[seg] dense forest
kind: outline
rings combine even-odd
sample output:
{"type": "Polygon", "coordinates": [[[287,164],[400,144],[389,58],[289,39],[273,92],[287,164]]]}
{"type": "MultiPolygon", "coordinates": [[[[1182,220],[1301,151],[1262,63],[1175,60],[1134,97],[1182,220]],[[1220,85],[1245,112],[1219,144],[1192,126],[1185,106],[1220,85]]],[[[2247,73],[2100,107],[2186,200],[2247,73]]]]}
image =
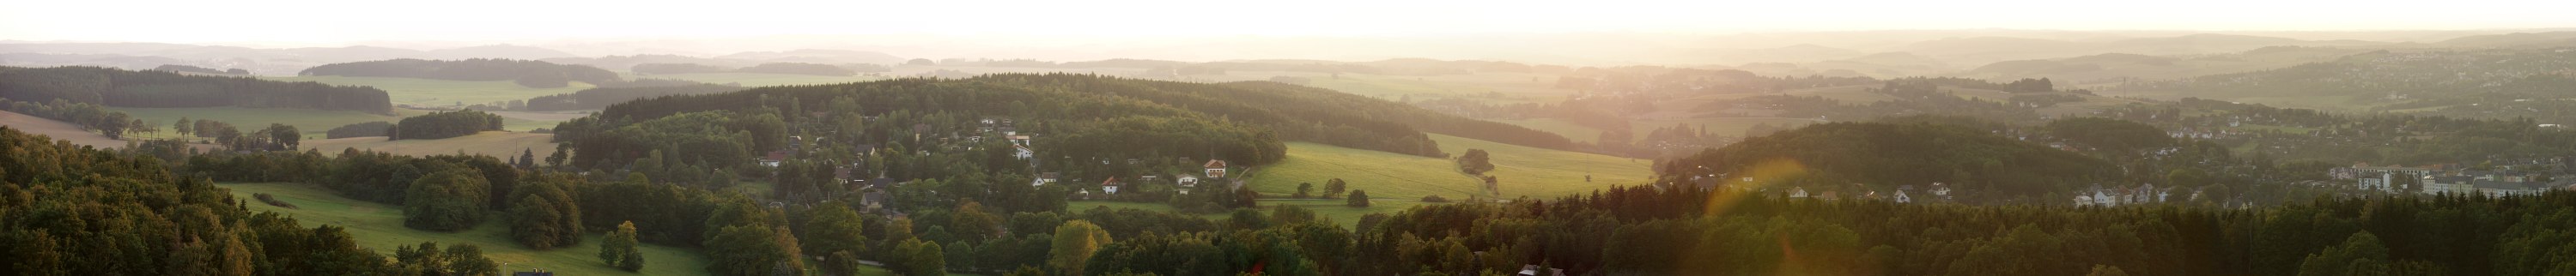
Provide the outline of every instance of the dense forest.
{"type": "Polygon", "coordinates": [[[572,93],[534,97],[525,101],[523,109],[530,111],[557,111],[602,109],[614,104],[639,99],[676,95],[723,93],[742,90],[742,87],[706,84],[691,84],[685,85],[628,87],[603,87],[586,89],[572,93]]]}
{"type": "Polygon", "coordinates": [[[493,114],[469,109],[468,110],[437,112],[404,118],[395,124],[389,127],[390,139],[396,140],[409,139],[441,139],[475,134],[484,131],[494,131],[501,130],[503,126],[503,118],[493,114]]]}
{"type": "Polygon", "coordinates": [[[1798,187],[1814,193],[1834,191],[1857,195],[1872,191],[1890,191],[1900,186],[1929,187],[1932,182],[1951,183],[1966,193],[1996,198],[2029,197],[2048,192],[2076,190],[2080,185],[2114,179],[2119,172],[2110,162],[1971,129],[1929,124],[1875,123],[1826,123],[1753,138],[1663,164],[1666,177],[1711,177],[1723,180],[1753,179],[1749,182],[1723,181],[1733,185],[1769,187],[1779,191],[1798,187]],[[1879,153],[1904,152],[1904,158],[1879,153]]]}
{"type": "Polygon", "coordinates": [[[245,211],[251,199],[237,198],[205,178],[173,173],[160,158],[60,144],[10,128],[0,128],[0,147],[13,153],[0,156],[0,188],[0,249],[0,270],[24,275],[421,275],[425,273],[498,274],[495,262],[482,256],[479,248],[468,245],[437,251],[435,243],[396,249],[397,256],[387,256],[360,246],[344,228],[326,225],[305,229],[296,219],[275,213],[245,211]],[[439,261],[419,257],[425,249],[439,261]]]}
{"type": "Polygon", "coordinates": [[[201,76],[161,71],[134,71],[97,67],[62,67],[40,68],[0,67],[0,98],[16,101],[44,103],[59,99],[72,102],[121,107],[226,107],[293,108],[356,111],[391,115],[391,105],[386,92],[370,87],[328,85],[314,82],[282,82],[243,77],[201,76]]]}
{"type": "Polygon", "coordinates": [[[469,81],[512,81],[523,86],[537,88],[566,87],[570,81],[579,81],[596,85],[617,82],[623,80],[617,73],[584,65],[562,65],[540,61],[498,59],[439,60],[396,59],[388,60],[329,64],[312,67],[301,71],[299,75],[312,76],[395,77],[469,81]]]}

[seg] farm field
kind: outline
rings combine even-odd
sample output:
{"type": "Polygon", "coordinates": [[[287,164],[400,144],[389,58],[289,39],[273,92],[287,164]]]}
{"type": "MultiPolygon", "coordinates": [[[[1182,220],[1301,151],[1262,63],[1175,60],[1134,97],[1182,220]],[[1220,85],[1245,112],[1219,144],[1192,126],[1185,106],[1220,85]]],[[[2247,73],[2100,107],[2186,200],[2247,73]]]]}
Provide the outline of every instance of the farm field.
{"type": "Polygon", "coordinates": [[[360,137],[303,141],[301,148],[318,150],[327,154],[335,154],[346,149],[353,148],[413,156],[462,153],[473,155],[484,155],[508,158],[516,158],[525,151],[533,151],[541,158],[554,150],[553,135],[518,132],[488,131],[472,135],[432,140],[389,140],[385,137],[360,137]]]}
{"type": "Polygon", "coordinates": [[[65,122],[42,118],[24,114],[6,111],[0,111],[0,125],[25,133],[46,136],[57,141],[68,141],[72,144],[102,148],[120,148],[126,145],[128,141],[112,139],[100,134],[82,129],[80,126],[65,122]]]}
{"type": "MultiPolygon", "coordinates": [[[[1342,178],[1355,190],[1367,190],[1373,197],[1391,199],[1417,199],[1429,195],[1462,200],[1483,190],[1479,181],[1469,176],[1456,172],[1454,162],[1449,159],[1407,155],[1292,141],[1284,161],[1254,170],[1249,183],[1254,190],[1267,194],[1292,194],[1298,183],[1314,183],[1320,187],[1329,179],[1342,178]]],[[[1444,135],[1432,134],[1432,138],[1440,144],[1441,150],[1455,156],[1471,148],[1487,150],[1498,169],[1488,174],[1498,178],[1505,199],[1522,197],[1545,198],[1591,191],[1615,185],[1637,185],[1647,183],[1650,172],[1646,161],[1603,155],[1525,147],[1444,135]],[[1585,175],[1593,176],[1592,181],[1585,181],[1585,175]]]]}
{"type": "Polygon", "coordinates": [[[275,211],[297,219],[307,227],[327,224],[345,227],[360,245],[374,250],[380,254],[390,254],[397,246],[414,245],[424,241],[436,241],[443,247],[458,244],[473,244],[482,248],[486,256],[499,263],[506,263],[502,271],[512,271],[542,269],[568,275],[703,275],[708,261],[703,255],[684,248],[646,243],[638,247],[646,256],[647,264],[641,272],[626,272],[606,265],[596,258],[601,235],[593,233],[580,245],[541,251],[531,250],[511,240],[506,224],[497,220],[489,221],[473,229],[452,233],[419,230],[403,227],[400,206],[348,199],[334,194],[323,188],[303,184],[281,183],[225,183],[218,186],[229,189],[235,197],[247,199],[258,193],[266,193],[300,207],[295,209],[259,204],[249,204],[252,211],[275,211]]]}
{"type": "Polygon", "coordinates": [[[213,120],[228,123],[245,132],[255,131],[275,122],[294,126],[309,139],[322,139],[329,129],[349,124],[380,121],[385,122],[399,121],[402,117],[426,114],[430,111],[406,109],[394,109],[399,116],[388,116],[363,112],[278,108],[210,107],[194,108],[149,108],[109,107],[110,110],[124,112],[134,117],[159,126],[164,129],[165,136],[176,135],[170,129],[172,123],[181,118],[196,120],[213,120]]]}

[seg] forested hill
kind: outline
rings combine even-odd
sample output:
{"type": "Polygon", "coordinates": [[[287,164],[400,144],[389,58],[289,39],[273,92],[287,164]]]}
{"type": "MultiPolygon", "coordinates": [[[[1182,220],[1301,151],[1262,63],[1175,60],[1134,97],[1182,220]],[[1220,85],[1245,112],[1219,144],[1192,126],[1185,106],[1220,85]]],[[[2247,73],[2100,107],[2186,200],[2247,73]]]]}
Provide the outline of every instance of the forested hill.
{"type": "MultiPolygon", "coordinates": [[[[1005,116],[1023,119],[1021,130],[1052,136],[1079,129],[1068,125],[1036,124],[1047,128],[1028,128],[1029,121],[1096,121],[1132,117],[1171,117],[1218,121],[1226,125],[1251,125],[1278,139],[1308,141],[1348,147],[1427,156],[1443,155],[1422,130],[1487,140],[1559,149],[1571,149],[1573,144],[1561,136],[1509,125],[1446,115],[1401,104],[1319,89],[1265,82],[1205,84],[1125,79],[1079,74],[1004,74],[957,80],[910,79],[833,85],[756,88],[736,93],[674,96],[633,101],[610,106],[591,120],[577,120],[558,128],[560,139],[579,139],[585,131],[617,126],[598,122],[638,122],[686,112],[770,108],[789,114],[856,112],[872,117],[902,111],[910,114],[951,113],[966,117],[1005,116]],[[847,106],[837,102],[847,98],[847,106]]],[[[1257,159],[1235,158],[1239,161],[1276,160],[1276,155],[1257,159]]]]}
{"type": "Polygon", "coordinates": [[[384,91],[364,86],[335,86],[312,82],[279,82],[252,78],[190,75],[161,71],[135,71],[98,67],[62,67],[40,68],[0,67],[0,100],[47,103],[57,100],[122,107],[220,107],[224,106],[348,110],[392,115],[388,94],[384,91]]]}
{"type": "MultiPolygon", "coordinates": [[[[1576,144],[1557,134],[1501,123],[1472,119],[1424,109],[1411,105],[1325,89],[1265,81],[1237,82],[1212,85],[1195,83],[1130,80],[1071,74],[1048,74],[1044,75],[989,75],[969,80],[1054,88],[1085,93],[1101,93],[1147,100],[1200,112],[1224,116],[1234,120],[1277,125],[1313,124],[1345,131],[1357,130],[1388,136],[1423,136],[1415,131],[1444,134],[1503,143],[1561,150],[1575,150],[1576,144]]],[[[1367,141],[1314,140],[1323,143],[1422,155],[1434,155],[1437,148],[1424,137],[1422,147],[1413,151],[1354,146],[1367,141]]]]}
{"type": "Polygon", "coordinates": [[[1693,176],[1716,176],[1729,181],[1751,176],[1758,185],[1778,191],[1796,187],[1815,193],[1834,191],[1855,195],[1872,191],[1887,192],[1904,185],[1924,186],[1937,181],[1975,196],[1998,198],[2038,195],[2048,192],[2074,190],[2078,185],[2116,178],[2118,170],[2108,162],[2075,153],[1958,127],[1918,123],[1841,123],[1822,124],[1760,137],[1661,164],[1658,169],[1665,183],[1679,183],[1693,176]]]}
{"type": "Polygon", "coordinates": [[[594,84],[606,84],[623,80],[614,72],[583,65],[564,65],[531,60],[487,59],[446,60],[394,59],[389,60],[328,64],[305,69],[299,75],[314,76],[395,77],[469,81],[513,81],[523,86],[538,88],[566,87],[569,81],[579,81],[594,84]]]}

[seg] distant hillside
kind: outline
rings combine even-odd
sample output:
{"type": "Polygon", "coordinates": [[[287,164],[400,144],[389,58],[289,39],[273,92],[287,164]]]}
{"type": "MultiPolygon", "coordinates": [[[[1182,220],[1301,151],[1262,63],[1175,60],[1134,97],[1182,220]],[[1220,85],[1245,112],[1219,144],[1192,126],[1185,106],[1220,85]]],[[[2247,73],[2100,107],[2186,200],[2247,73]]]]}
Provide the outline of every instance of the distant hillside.
{"type": "Polygon", "coordinates": [[[749,60],[769,62],[799,62],[832,64],[849,63],[884,64],[900,64],[906,60],[901,57],[879,52],[847,50],[800,49],[796,50],[773,52],[746,52],[714,57],[718,59],[728,59],[749,60]]]}
{"type": "MultiPolygon", "coordinates": [[[[1215,119],[1258,127],[1284,140],[1310,141],[1340,146],[1426,156],[1441,156],[1438,146],[1422,132],[1435,132],[1492,141],[1556,149],[1571,149],[1575,144],[1558,135],[1510,125],[1447,115],[1393,102],[1314,88],[1266,82],[1207,84],[1121,79],[1087,75],[1056,74],[1036,75],[991,75],[959,80],[897,80],[814,86],[762,87],[735,93],[674,96],[631,101],[608,107],[593,118],[622,118],[626,120],[646,120],[684,112],[765,108],[814,111],[849,112],[832,104],[834,98],[854,98],[857,110],[868,114],[934,112],[1028,117],[1042,114],[1046,120],[1100,120],[1131,116],[1215,119]]],[[[584,118],[557,128],[560,137],[582,140],[584,131],[610,126],[586,123],[584,118]]]]}
{"type": "Polygon", "coordinates": [[[2334,60],[2269,70],[2213,75],[2166,81],[2136,82],[2115,86],[2106,91],[2130,93],[2153,93],[2226,99],[2250,97],[2319,96],[2341,97],[2365,105],[2383,105],[2418,100],[2472,96],[2484,93],[2518,93],[2544,97],[2563,97],[2576,95],[2553,83],[2570,74],[2576,74],[2576,55],[2569,55],[2569,49],[2496,49],[2461,51],[2379,51],[2353,55],[2334,60]]]}
{"type": "Polygon", "coordinates": [[[387,92],[370,87],[354,86],[335,86],[312,82],[282,82],[243,77],[198,76],[161,71],[133,71],[95,67],[70,67],[36,68],[0,67],[0,97],[8,100],[43,103],[57,100],[120,107],[246,107],[345,110],[384,114],[392,114],[387,92]]]}
{"type": "Polygon", "coordinates": [[[2319,47],[2277,46],[2226,54],[2164,56],[2125,53],[2113,53],[2051,59],[2017,60],[1996,62],[1949,75],[1965,77],[1993,79],[2016,78],[2052,78],[2076,85],[2095,85],[2144,80],[2163,80],[2284,68],[2301,64],[2336,60],[2342,57],[2368,51],[2354,49],[2319,47]]]}
{"type": "Polygon", "coordinates": [[[331,64],[304,69],[299,75],[312,76],[395,77],[471,81],[493,81],[510,80],[527,87],[538,88],[565,87],[568,81],[579,81],[594,84],[604,84],[622,81],[621,77],[613,72],[593,67],[578,65],[561,65],[540,61],[497,59],[435,60],[404,59],[331,64]]]}
{"type": "Polygon", "coordinates": [[[1867,123],[1825,123],[1763,136],[1660,164],[1657,170],[1664,183],[1683,183],[1697,177],[1714,177],[1730,185],[1743,185],[1742,178],[1752,178],[1752,184],[1778,191],[1795,187],[1818,193],[1826,191],[1860,192],[1862,187],[1876,192],[1906,185],[1922,187],[1939,181],[1972,196],[2034,196],[2050,192],[2071,190],[2116,176],[2119,170],[2106,161],[1975,130],[1927,124],[1867,123]],[[1900,155],[1883,154],[1893,152],[1907,153],[1900,155]]]}
{"type": "Polygon", "coordinates": [[[2561,47],[2576,46],[2576,31],[2562,31],[2557,32],[2518,33],[2461,37],[2443,41],[2435,44],[2450,46],[2463,47],[2524,48],[2561,47]]]}
{"type": "Polygon", "coordinates": [[[265,75],[281,75],[323,64],[398,59],[460,59],[483,58],[528,59],[571,57],[570,53],[544,48],[514,45],[495,45],[425,50],[370,46],[285,48],[262,48],[154,43],[0,43],[0,65],[41,67],[50,66],[105,66],[136,70],[146,69],[163,64],[174,64],[218,68],[238,68],[265,75]]]}

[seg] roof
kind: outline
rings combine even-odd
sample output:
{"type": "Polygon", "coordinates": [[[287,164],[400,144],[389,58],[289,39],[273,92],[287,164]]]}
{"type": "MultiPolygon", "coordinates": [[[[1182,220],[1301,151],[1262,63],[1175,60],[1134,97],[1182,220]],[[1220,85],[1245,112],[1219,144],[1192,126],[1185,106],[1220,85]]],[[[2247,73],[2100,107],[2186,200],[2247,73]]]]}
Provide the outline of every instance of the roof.
{"type": "Polygon", "coordinates": [[[1227,168],[1227,163],[1223,160],[1215,159],[1211,159],[1203,166],[1206,168],[1227,168]]]}
{"type": "Polygon", "coordinates": [[[1113,176],[1106,179],[1100,186],[1119,186],[1123,183],[1113,176]]]}
{"type": "Polygon", "coordinates": [[[778,151],[773,151],[767,153],[763,160],[772,161],[782,161],[786,159],[789,152],[784,150],[780,150],[778,151]]]}

